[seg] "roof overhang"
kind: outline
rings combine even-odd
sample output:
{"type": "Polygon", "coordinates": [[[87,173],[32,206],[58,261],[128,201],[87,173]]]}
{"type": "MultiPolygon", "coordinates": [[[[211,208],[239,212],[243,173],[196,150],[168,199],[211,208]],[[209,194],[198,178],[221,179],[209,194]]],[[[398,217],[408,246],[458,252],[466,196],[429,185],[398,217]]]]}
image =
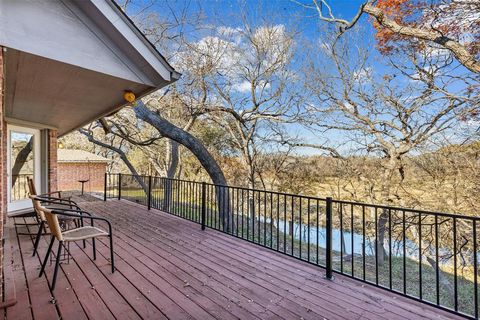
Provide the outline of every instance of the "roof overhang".
{"type": "Polygon", "coordinates": [[[0,0],[0,45],[4,47],[5,79],[5,117],[14,121],[39,124],[49,128],[57,128],[59,135],[65,134],[119,109],[125,105],[123,94],[125,90],[133,91],[138,98],[157,90],[177,80],[180,76],[148,41],[121,10],[111,0],[89,0],[81,1],[59,0],[54,1],[46,0],[28,1],[0,0]]]}

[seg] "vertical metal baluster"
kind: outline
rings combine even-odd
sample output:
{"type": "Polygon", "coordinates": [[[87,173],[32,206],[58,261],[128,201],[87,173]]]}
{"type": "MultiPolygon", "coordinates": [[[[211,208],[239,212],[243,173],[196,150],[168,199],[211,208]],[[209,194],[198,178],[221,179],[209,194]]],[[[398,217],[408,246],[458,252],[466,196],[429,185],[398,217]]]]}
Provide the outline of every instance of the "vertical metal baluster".
{"type": "Polygon", "coordinates": [[[326,279],[332,280],[333,277],[332,258],[332,220],[333,202],[331,197],[327,197],[326,200],[326,244],[325,257],[326,279]]]}
{"type": "Polygon", "coordinates": [[[261,193],[262,192],[258,191],[258,202],[257,206],[258,210],[258,217],[257,228],[258,240],[257,240],[260,245],[261,243],[261,213],[262,215],[261,206],[261,193]]]}
{"type": "Polygon", "coordinates": [[[255,206],[255,191],[252,190],[252,203],[251,207],[252,211],[252,234],[253,242],[255,242],[255,221],[256,217],[255,206]]]}
{"type": "Polygon", "coordinates": [[[453,250],[454,258],[454,307],[455,311],[458,311],[458,289],[457,260],[457,220],[455,216],[453,219],[453,236],[454,246],[453,250]]]}
{"type": "Polygon", "coordinates": [[[389,230],[389,288],[392,289],[392,224],[391,222],[392,218],[391,209],[389,209],[389,222],[388,226],[389,230]]]}
{"type": "Polygon", "coordinates": [[[185,209],[184,205],[185,203],[184,198],[185,186],[185,182],[183,181],[179,181],[180,185],[179,195],[180,197],[179,206],[179,210],[183,211],[182,212],[183,217],[186,219],[188,219],[186,210],[185,209]]]}
{"type": "Polygon", "coordinates": [[[438,229],[438,217],[439,216],[435,215],[434,219],[435,227],[434,225],[435,235],[435,256],[436,266],[435,270],[436,276],[435,278],[436,282],[436,302],[438,306],[440,304],[440,300],[439,279],[439,249],[438,244],[439,246],[438,229]]]}
{"type": "Polygon", "coordinates": [[[194,216],[193,215],[191,203],[192,189],[192,182],[188,181],[190,182],[187,182],[187,194],[186,196],[187,200],[186,205],[188,209],[189,215],[189,220],[194,220],[194,216]]]}
{"type": "Polygon", "coordinates": [[[478,260],[477,253],[477,225],[476,220],[472,220],[473,226],[473,242],[474,264],[474,309],[475,307],[474,314],[474,315],[477,320],[479,316],[478,311],[478,274],[478,263],[477,258],[478,260]]]}
{"type": "Polygon", "coordinates": [[[286,234],[287,222],[287,213],[286,215],[287,207],[287,197],[288,196],[284,195],[284,239],[283,252],[286,253],[286,249],[287,239],[286,234]]]}
{"type": "Polygon", "coordinates": [[[377,286],[378,284],[378,272],[379,274],[378,265],[378,251],[379,247],[378,240],[378,209],[379,208],[375,207],[375,251],[374,249],[375,255],[375,282],[377,286]]]}
{"type": "Polygon", "coordinates": [[[246,202],[247,208],[247,230],[246,234],[247,236],[247,240],[250,240],[250,216],[251,212],[250,207],[250,193],[249,189],[246,190],[247,194],[247,204],[246,202]]]}
{"type": "Polygon", "coordinates": [[[273,193],[270,193],[270,248],[273,248],[273,193]]]}
{"type": "Polygon", "coordinates": [[[354,213],[353,204],[351,204],[351,222],[350,220],[351,226],[351,274],[353,278],[354,276],[354,256],[355,258],[354,251],[354,213]]]}
{"type": "Polygon", "coordinates": [[[310,263],[310,198],[308,198],[307,205],[307,242],[307,259],[310,263]]]}
{"type": "Polygon", "coordinates": [[[343,272],[343,259],[344,253],[343,248],[344,248],[343,221],[343,204],[341,203],[339,203],[339,210],[340,228],[340,270],[342,274],[343,272]]]}
{"type": "Polygon", "coordinates": [[[212,192],[213,188],[211,188],[207,183],[207,211],[210,221],[210,226],[215,229],[216,229],[216,222],[214,218],[214,214],[213,214],[211,206],[209,205],[212,201],[212,192]]]}
{"type": "Polygon", "coordinates": [[[402,226],[403,246],[403,292],[405,295],[407,291],[406,282],[407,284],[406,279],[407,274],[406,269],[406,214],[404,209],[402,212],[402,226]]]}
{"type": "Polygon", "coordinates": [[[276,193],[277,199],[277,225],[276,230],[277,228],[276,245],[277,251],[279,251],[279,240],[280,242],[279,235],[279,228],[280,230],[279,222],[280,212],[279,214],[280,208],[280,194],[278,193],[276,193]]]}
{"type": "Polygon", "coordinates": [[[418,224],[419,232],[419,298],[422,299],[423,295],[423,283],[422,262],[423,258],[422,251],[422,218],[421,220],[422,215],[423,214],[419,213],[419,220],[418,224]]]}
{"type": "Polygon", "coordinates": [[[152,178],[150,175],[148,178],[148,189],[147,202],[147,206],[148,210],[151,210],[152,194],[152,178]]]}
{"type": "MultiPolygon", "coordinates": [[[[245,202],[244,195],[244,189],[241,189],[241,207],[242,219],[241,224],[242,228],[242,232],[241,233],[243,239],[244,237],[244,217],[245,219],[244,210],[244,206],[245,202]]],[[[247,220],[247,231],[248,229],[248,218],[247,220]]],[[[247,211],[247,216],[248,214],[248,209],[247,211]]],[[[247,238],[248,240],[248,236],[247,234],[247,238]]]]}
{"type": "Polygon", "coordinates": [[[364,282],[366,279],[366,232],[366,212],[365,207],[366,206],[362,205],[362,235],[363,239],[362,246],[362,265],[363,271],[362,269],[363,277],[364,282]]]}
{"type": "Polygon", "coordinates": [[[299,245],[299,258],[302,259],[302,246],[303,239],[302,220],[302,200],[303,200],[300,196],[299,198],[299,240],[300,238],[299,245]]]}
{"type": "Polygon", "coordinates": [[[267,224],[266,217],[266,213],[267,203],[266,199],[267,195],[267,192],[263,192],[264,194],[264,211],[263,209],[264,217],[264,246],[266,246],[266,222],[267,224]]]}
{"type": "Polygon", "coordinates": [[[236,208],[237,216],[237,223],[235,227],[236,231],[235,233],[237,236],[238,238],[238,221],[240,217],[239,218],[238,204],[239,206],[239,201],[238,197],[239,198],[238,194],[240,189],[236,188],[237,198],[237,204],[235,210],[236,208]]]}
{"type": "Polygon", "coordinates": [[[291,199],[291,220],[292,218],[291,225],[291,229],[290,227],[291,233],[291,255],[294,256],[294,230],[295,232],[294,223],[294,196],[292,196],[291,199]]]}
{"type": "Polygon", "coordinates": [[[319,201],[317,198],[316,203],[316,263],[318,266],[319,262],[319,201]]]}
{"type": "Polygon", "coordinates": [[[202,186],[201,205],[201,229],[204,230],[205,230],[206,226],[206,186],[205,182],[202,182],[202,186]]]}

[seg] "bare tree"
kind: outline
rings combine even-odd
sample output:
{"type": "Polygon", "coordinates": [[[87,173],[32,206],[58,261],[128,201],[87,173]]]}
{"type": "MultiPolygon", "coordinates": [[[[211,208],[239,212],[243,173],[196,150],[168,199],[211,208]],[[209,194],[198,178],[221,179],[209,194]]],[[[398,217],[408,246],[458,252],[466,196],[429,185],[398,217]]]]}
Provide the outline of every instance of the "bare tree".
{"type": "MultiPolygon", "coordinates": [[[[425,42],[449,51],[453,54],[459,63],[472,72],[480,74],[480,62],[478,56],[479,51],[480,29],[479,19],[480,5],[478,1],[443,0],[437,1],[414,3],[414,1],[385,1],[369,0],[362,3],[354,17],[350,20],[340,19],[334,13],[328,0],[314,0],[309,4],[294,0],[297,3],[306,8],[316,11],[320,20],[334,24],[339,28],[339,32],[343,33],[355,26],[363,15],[367,15],[373,18],[378,31],[377,35],[382,45],[389,42],[406,40],[411,47],[414,41],[425,42]]],[[[388,46],[382,47],[388,50],[388,46]]]]}
{"type": "Polygon", "coordinates": [[[299,112],[301,101],[300,94],[296,92],[294,84],[290,83],[297,75],[291,65],[291,60],[294,53],[294,35],[289,33],[280,25],[268,25],[252,28],[246,23],[240,28],[220,28],[211,36],[189,45],[188,58],[199,62],[191,72],[202,76],[198,83],[214,92],[205,108],[211,119],[228,132],[247,170],[248,186],[254,188],[257,181],[263,182],[256,166],[263,146],[274,141],[272,136],[275,132],[270,126],[280,126],[285,123],[294,122],[299,112]]]}
{"type": "MultiPolygon", "coordinates": [[[[475,88],[473,80],[452,71],[453,66],[449,57],[425,56],[418,62],[417,52],[400,55],[388,61],[384,74],[375,71],[369,63],[369,51],[358,45],[353,47],[348,37],[334,37],[332,44],[323,43],[320,49],[323,55],[330,58],[331,63],[311,64],[308,73],[312,76],[307,83],[307,89],[317,98],[310,103],[313,114],[307,120],[308,126],[316,126],[321,132],[332,131],[342,132],[349,140],[349,144],[359,153],[381,157],[381,178],[376,180],[378,192],[372,193],[372,202],[401,203],[402,183],[405,177],[405,157],[423,146],[441,133],[453,130],[461,116],[479,108],[478,92],[475,88]]],[[[388,215],[384,211],[378,218],[379,241],[377,249],[380,261],[384,259],[385,226],[388,220],[388,215]]]]}

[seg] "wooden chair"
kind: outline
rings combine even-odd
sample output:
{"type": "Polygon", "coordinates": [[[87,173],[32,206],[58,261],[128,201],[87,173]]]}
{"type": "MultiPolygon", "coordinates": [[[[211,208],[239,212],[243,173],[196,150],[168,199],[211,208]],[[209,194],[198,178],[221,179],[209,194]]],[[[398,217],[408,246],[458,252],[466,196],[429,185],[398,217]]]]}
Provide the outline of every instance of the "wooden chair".
{"type": "Polygon", "coordinates": [[[46,255],[42,264],[39,276],[40,278],[43,274],[55,239],[59,242],[56,257],[54,273],[50,289],[53,291],[55,287],[62,250],[64,243],[79,241],[90,239],[92,239],[93,253],[93,259],[96,260],[96,252],[95,239],[99,237],[108,237],[110,242],[110,254],[112,273],[115,271],[114,262],[113,239],[111,224],[107,219],[99,217],[93,216],[88,212],[81,210],[65,208],[47,208],[41,205],[42,198],[30,196],[36,209],[44,215],[51,233],[51,238],[46,255]],[[61,229],[58,216],[77,218],[84,218],[91,221],[89,226],[83,226],[64,231],[61,229]],[[93,225],[96,220],[105,222],[108,226],[108,232],[93,225]]]}

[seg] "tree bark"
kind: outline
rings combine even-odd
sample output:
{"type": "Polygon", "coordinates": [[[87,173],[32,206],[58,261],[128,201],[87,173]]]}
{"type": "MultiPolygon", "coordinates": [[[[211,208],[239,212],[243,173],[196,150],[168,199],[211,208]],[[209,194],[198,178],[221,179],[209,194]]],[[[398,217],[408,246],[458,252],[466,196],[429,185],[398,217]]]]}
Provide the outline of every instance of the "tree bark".
{"type": "Polygon", "coordinates": [[[227,186],[227,182],[223,172],[216,161],[201,142],[191,134],[180,128],[174,125],[162,117],[157,113],[151,110],[141,101],[137,101],[134,105],[133,109],[137,117],[153,126],[161,135],[170,139],[184,146],[191,151],[200,162],[202,166],[207,172],[212,181],[216,186],[215,188],[219,214],[224,230],[230,232],[233,228],[233,219],[230,215],[229,194],[227,186]]]}
{"type": "Polygon", "coordinates": [[[475,73],[480,73],[480,61],[477,61],[474,55],[469,52],[463,45],[456,41],[443,35],[439,31],[427,30],[401,25],[386,16],[382,10],[369,3],[368,3],[363,6],[363,11],[375,18],[379,24],[397,34],[409,37],[430,41],[435,43],[449,50],[463,66],[475,73]]]}
{"type": "Polygon", "coordinates": [[[20,151],[17,155],[15,159],[14,163],[12,167],[12,182],[11,180],[12,187],[14,186],[19,176],[20,171],[25,163],[28,156],[32,150],[33,144],[33,136],[29,141],[20,151]]]}
{"type": "Polygon", "coordinates": [[[175,176],[178,167],[179,159],[179,143],[173,140],[169,140],[168,147],[167,145],[168,150],[167,165],[166,176],[167,178],[164,185],[163,210],[165,211],[169,211],[169,206],[171,202],[172,196],[172,180],[175,176]]]}

